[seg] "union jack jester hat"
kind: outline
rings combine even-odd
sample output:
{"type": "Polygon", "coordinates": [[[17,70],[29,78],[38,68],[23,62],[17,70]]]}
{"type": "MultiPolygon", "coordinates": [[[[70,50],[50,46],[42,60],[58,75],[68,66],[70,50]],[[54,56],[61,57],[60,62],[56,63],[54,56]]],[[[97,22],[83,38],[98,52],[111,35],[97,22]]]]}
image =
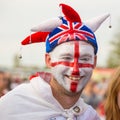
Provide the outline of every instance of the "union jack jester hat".
{"type": "Polygon", "coordinates": [[[62,13],[65,15],[63,16],[46,21],[42,23],[38,26],[31,29],[32,32],[36,32],[26,38],[20,43],[23,45],[25,45],[33,43],[46,42],[46,52],[48,53],[52,51],[56,46],[64,42],[73,41],[82,40],[90,43],[94,48],[95,54],[97,53],[98,47],[95,35],[94,33],[105,19],[111,15],[109,14],[105,14],[101,16],[99,16],[90,20],[89,20],[84,23],[82,22],[80,17],[78,13],[72,8],[69,6],[64,4],[60,4],[60,5],[62,9],[62,13]]]}

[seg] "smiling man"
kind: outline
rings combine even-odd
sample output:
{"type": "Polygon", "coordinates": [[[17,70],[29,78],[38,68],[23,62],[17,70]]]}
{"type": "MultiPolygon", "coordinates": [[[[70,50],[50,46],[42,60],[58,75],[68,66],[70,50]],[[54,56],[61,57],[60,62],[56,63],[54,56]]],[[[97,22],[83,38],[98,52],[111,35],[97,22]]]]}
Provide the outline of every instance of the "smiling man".
{"type": "Polygon", "coordinates": [[[3,97],[0,101],[0,112],[1,120],[39,120],[37,119],[44,120],[100,120],[100,119],[95,110],[90,106],[85,103],[80,97],[81,93],[91,77],[93,70],[96,65],[96,61],[97,55],[96,57],[98,47],[94,33],[100,25],[109,15],[109,14],[104,15],[89,21],[87,23],[83,23],[79,15],[74,9],[69,6],[64,4],[60,4],[64,16],[50,20],[39,25],[39,26],[32,29],[35,33],[29,36],[22,41],[22,45],[26,45],[31,43],[42,42],[46,42],[46,50],[45,59],[47,67],[51,69],[51,73],[40,72],[30,78],[30,83],[20,85],[3,97]]]}
{"type": "Polygon", "coordinates": [[[93,68],[94,68],[96,61],[96,57],[94,54],[94,50],[93,46],[86,42],[82,41],[71,41],[60,45],[53,50],[50,54],[46,54],[46,62],[48,67],[51,67],[51,71],[53,76],[53,80],[50,81],[52,82],[57,81],[59,85],[63,87],[63,89],[65,89],[69,93],[74,95],[76,93],[81,93],[82,90],[87,83],[91,76],[93,68]]]}
{"type": "Polygon", "coordinates": [[[53,92],[54,97],[57,99],[64,108],[68,109],[74,105],[77,101],[78,100],[83,89],[86,85],[88,81],[89,81],[92,74],[93,68],[95,67],[96,61],[96,57],[94,53],[94,49],[92,45],[88,43],[83,41],[79,41],[73,40],[74,41],[67,42],[56,47],[50,54],[46,54],[46,62],[47,66],[51,68],[52,78],[50,82],[51,87],[53,92]],[[63,97],[64,95],[64,99],[63,97]]]}

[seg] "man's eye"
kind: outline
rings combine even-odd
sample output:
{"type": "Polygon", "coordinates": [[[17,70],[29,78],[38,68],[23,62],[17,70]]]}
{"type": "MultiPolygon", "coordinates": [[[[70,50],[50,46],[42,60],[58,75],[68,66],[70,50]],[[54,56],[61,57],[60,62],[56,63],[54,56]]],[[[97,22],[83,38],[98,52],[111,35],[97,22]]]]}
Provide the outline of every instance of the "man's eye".
{"type": "Polygon", "coordinates": [[[82,58],[79,60],[85,61],[89,61],[91,59],[89,58],[82,58]]]}
{"type": "Polygon", "coordinates": [[[73,58],[69,57],[62,57],[63,60],[71,60],[73,58]]]}

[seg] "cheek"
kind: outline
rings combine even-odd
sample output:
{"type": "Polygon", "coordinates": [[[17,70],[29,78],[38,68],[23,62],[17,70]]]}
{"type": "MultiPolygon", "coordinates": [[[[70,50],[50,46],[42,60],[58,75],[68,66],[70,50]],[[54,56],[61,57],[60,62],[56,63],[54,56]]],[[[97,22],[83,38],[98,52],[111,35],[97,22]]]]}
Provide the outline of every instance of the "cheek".
{"type": "Polygon", "coordinates": [[[82,81],[81,85],[83,85],[83,88],[91,78],[91,77],[93,70],[92,68],[84,68],[82,69],[81,70],[81,76],[84,76],[82,81]]]}
{"type": "Polygon", "coordinates": [[[88,82],[91,78],[93,71],[93,69],[91,68],[86,68],[86,82],[88,82]]]}
{"type": "Polygon", "coordinates": [[[93,68],[84,68],[84,70],[86,73],[86,75],[91,76],[93,71],[93,68]]]}
{"type": "Polygon", "coordinates": [[[51,68],[51,72],[54,76],[55,75],[59,73],[60,74],[62,72],[58,66],[53,67],[51,68]]]}
{"type": "Polygon", "coordinates": [[[56,66],[51,68],[51,71],[54,76],[62,76],[70,69],[68,67],[61,65],[56,65],[56,66]]]}
{"type": "Polygon", "coordinates": [[[90,77],[91,76],[93,72],[93,68],[91,67],[87,68],[81,68],[79,69],[80,73],[81,76],[90,77]]]}
{"type": "Polygon", "coordinates": [[[57,65],[54,67],[52,67],[51,72],[55,80],[62,86],[66,89],[69,88],[70,84],[70,81],[66,81],[65,78],[64,74],[65,76],[65,74],[69,74],[69,68],[62,65],[57,65]]]}

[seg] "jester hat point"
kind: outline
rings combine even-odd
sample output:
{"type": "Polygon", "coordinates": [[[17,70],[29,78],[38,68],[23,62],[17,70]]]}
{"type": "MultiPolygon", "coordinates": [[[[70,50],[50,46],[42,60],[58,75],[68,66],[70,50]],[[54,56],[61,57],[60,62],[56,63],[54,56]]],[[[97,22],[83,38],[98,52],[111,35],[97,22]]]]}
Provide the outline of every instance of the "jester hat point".
{"type": "Polygon", "coordinates": [[[42,23],[38,26],[31,29],[32,32],[36,32],[32,34],[24,39],[21,43],[23,45],[25,45],[33,43],[45,42],[46,44],[46,52],[48,53],[52,51],[56,46],[62,43],[72,41],[79,41],[79,40],[88,42],[89,43],[94,47],[94,51],[96,55],[98,48],[98,47],[96,39],[94,32],[97,30],[104,20],[110,16],[110,14],[105,14],[92,19],[87,21],[84,24],[82,21],[78,13],[71,7],[65,4],[62,4],[58,5],[62,8],[62,12],[64,16],[60,16],[60,17],[49,20],[46,21],[42,23]]]}

